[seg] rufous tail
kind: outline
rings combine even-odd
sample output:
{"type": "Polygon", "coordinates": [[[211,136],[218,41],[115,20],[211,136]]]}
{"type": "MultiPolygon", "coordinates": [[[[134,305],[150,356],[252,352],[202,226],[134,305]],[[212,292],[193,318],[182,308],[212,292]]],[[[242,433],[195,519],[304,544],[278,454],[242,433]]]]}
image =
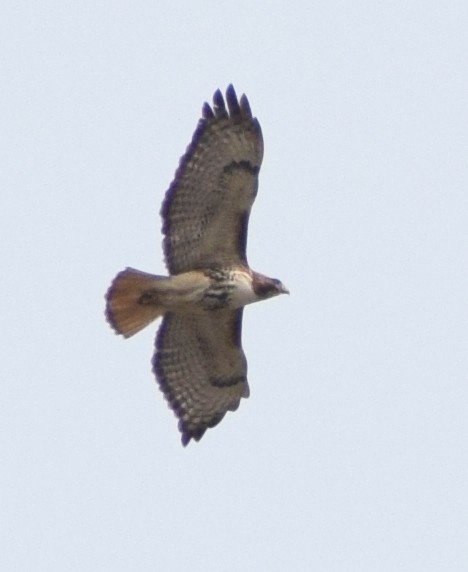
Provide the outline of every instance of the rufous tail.
{"type": "Polygon", "coordinates": [[[158,298],[158,287],[162,281],[168,281],[167,277],[151,275],[128,267],[116,276],[106,294],[106,318],[116,333],[120,334],[127,338],[135,334],[157,318],[164,314],[166,310],[158,298]]]}

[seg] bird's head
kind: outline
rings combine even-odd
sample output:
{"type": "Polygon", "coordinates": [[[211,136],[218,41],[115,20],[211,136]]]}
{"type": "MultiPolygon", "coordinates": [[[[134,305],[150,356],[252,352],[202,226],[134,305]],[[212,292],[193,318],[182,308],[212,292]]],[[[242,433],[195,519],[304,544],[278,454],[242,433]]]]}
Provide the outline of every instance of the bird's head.
{"type": "Polygon", "coordinates": [[[254,273],[252,285],[256,295],[261,299],[266,299],[282,294],[289,294],[289,290],[284,286],[280,280],[274,278],[270,278],[258,273],[254,273]]]}

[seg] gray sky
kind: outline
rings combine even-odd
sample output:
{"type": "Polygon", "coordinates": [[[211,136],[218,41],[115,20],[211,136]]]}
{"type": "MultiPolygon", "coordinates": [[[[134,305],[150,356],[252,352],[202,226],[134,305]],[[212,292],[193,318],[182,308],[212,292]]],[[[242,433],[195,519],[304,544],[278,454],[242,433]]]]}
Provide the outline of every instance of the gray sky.
{"type": "Polygon", "coordinates": [[[25,1],[4,1],[0,9],[1,115],[0,223],[2,267],[1,451],[1,570],[28,571],[281,570],[335,572],[466,572],[468,564],[468,310],[468,166],[468,4],[464,1],[359,1],[275,2],[25,1]],[[156,325],[126,342],[113,335],[103,319],[104,293],[116,272],[129,265],[153,273],[163,273],[159,205],[196,125],[203,102],[230,82],[247,95],[265,134],[265,156],[249,234],[249,261],[256,270],[282,279],[292,294],[245,309],[243,344],[249,363],[250,398],[199,442],[182,448],[176,423],[153,379],[150,362],[156,325]]]}

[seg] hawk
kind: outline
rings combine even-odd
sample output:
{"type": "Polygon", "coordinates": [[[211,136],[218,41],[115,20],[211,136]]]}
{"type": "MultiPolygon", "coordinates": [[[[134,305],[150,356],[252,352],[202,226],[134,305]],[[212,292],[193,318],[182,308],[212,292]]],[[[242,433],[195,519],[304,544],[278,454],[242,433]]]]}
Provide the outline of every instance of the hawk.
{"type": "Polygon", "coordinates": [[[106,294],[106,317],[115,332],[129,338],[159,317],[163,318],[157,335],[152,366],[161,390],[178,418],[184,447],[192,439],[199,441],[207,429],[219,423],[227,412],[237,410],[241,397],[248,397],[247,364],[241,342],[242,313],[245,305],[289,292],[281,282],[251,270],[247,262],[246,247],[249,215],[257,193],[259,171],[263,154],[263,142],[260,124],[252,115],[249,103],[245,94],[238,100],[233,85],[228,86],[225,99],[218,89],[213,96],[213,106],[205,103],[196,130],[165,197],[161,208],[164,253],[169,276],[158,276],[127,268],[116,276],[106,294]]]}

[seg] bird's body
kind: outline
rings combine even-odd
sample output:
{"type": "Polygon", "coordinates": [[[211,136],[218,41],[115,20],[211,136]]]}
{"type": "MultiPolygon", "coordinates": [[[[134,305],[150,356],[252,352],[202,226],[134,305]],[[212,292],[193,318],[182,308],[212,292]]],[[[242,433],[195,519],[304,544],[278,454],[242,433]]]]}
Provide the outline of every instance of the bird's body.
{"type": "Polygon", "coordinates": [[[246,246],[248,218],[258,188],[258,174],[263,153],[263,142],[259,124],[252,116],[247,99],[243,96],[239,103],[233,88],[229,86],[226,95],[228,110],[219,91],[214,94],[214,110],[206,103],[203,109],[203,116],[163,203],[162,209],[165,257],[171,276],[156,276],[128,268],[117,275],[107,293],[106,317],[117,333],[129,338],[157,318],[164,316],[157,338],[153,367],[161,389],[180,420],[179,426],[184,446],[192,438],[199,440],[207,428],[216,425],[228,410],[237,409],[241,397],[248,397],[247,365],[241,345],[242,310],[245,305],[287,292],[281,282],[252,271],[247,263],[246,246]]]}

